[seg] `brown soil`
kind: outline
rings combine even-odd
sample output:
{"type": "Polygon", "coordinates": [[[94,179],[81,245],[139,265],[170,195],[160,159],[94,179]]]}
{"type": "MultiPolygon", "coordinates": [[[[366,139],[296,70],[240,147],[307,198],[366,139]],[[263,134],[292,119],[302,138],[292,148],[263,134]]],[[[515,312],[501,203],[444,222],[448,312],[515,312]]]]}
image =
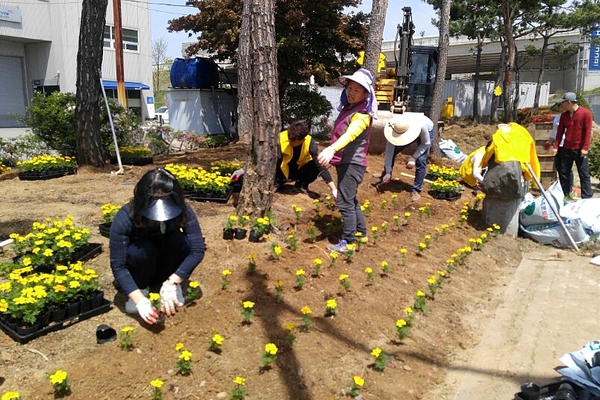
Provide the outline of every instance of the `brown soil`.
{"type": "MultiPolygon", "coordinates": [[[[245,159],[245,149],[239,143],[225,148],[204,150],[155,161],[154,166],[126,167],[123,175],[81,168],[76,175],[45,181],[22,181],[8,174],[0,183],[0,240],[12,232],[25,233],[33,222],[49,217],[73,215],[77,225],[91,228],[94,242],[103,244],[103,252],[86,264],[100,272],[106,298],[115,302],[110,311],[21,345],[0,332],[0,393],[19,390],[26,399],[52,399],[52,388],[46,376],[61,368],[68,372],[74,399],[151,399],[150,381],[157,378],[166,382],[162,390],[166,399],[226,399],[236,376],[246,377],[247,399],[341,399],[351,386],[353,374],[361,374],[366,381],[360,393],[364,399],[419,399],[446,378],[440,367],[479,341],[481,322],[494,312],[502,288],[525,252],[535,246],[531,241],[498,236],[468,257],[467,262],[449,275],[433,300],[427,300],[427,314],[416,313],[412,336],[399,343],[395,333],[395,320],[405,317],[404,308],[412,305],[418,288],[428,293],[427,279],[445,266],[445,260],[459,248],[468,245],[468,238],[479,236],[486,228],[479,223],[479,212],[472,211],[466,224],[458,223],[462,203],[475,200],[469,189],[455,202],[432,199],[426,192],[417,204],[411,203],[408,191],[413,179],[402,175],[403,163],[398,159],[393,181],[380,194],[375,190],[373,174],[382,171],[383,156],[369,156],[369,168],[359,192],[359,201],[370,200],[372,211],[367,217],[367,225],[380,227],[378,241],[370,234],[370,242],[348,262],[342,257],[329,269],[329,253],[324,246],[336,239],[336,230],[327,238],[323,233],[324,222],[317,222],[320,234],[316,243],[309,243],[306,227],[315,214],[313,200],[290,189],[274,195],[273,212],[282,230],[259,243],[222,240],[222,228],[227,215],[234,211],[235,195],[227,204],[192,202],[207,241],[207,255],[191,277],[201,283],[202,297],[167,320],[163,331],[147,329],[122,311],[124,299],[114,290],[109,264],[108,242],[96,229],[102,221],[100,206],[105,203],[124,203],[132,194],[133,185],[147,169],[164,165],[167,161],[206,166],[215,159],[245,159]],[[125,326],[135,326],[134,350],[122,351],[116,342],[97,345],[95,333],[99,324],[108,324],[118,331],[125,326]],[[310,331],[297,333],[293,346],[285,342],[285,323],[301,324],[301,308],[307,304],[313,311],[310,331]],[[194,366],[191,376],[182,376],[173,368],[178,356],[174,346],[180,341],[193,355],[194,366]],[[278,261],[270,257],[269,243],[281,243],[293,228],[299,239],[296,253],[286,247],[278,261]],[[303,268],[310,274],[315,257],[325,261],[320,277],[307,277],[303,290],[293,289],[296,268],[303,268]],[[271,341],[279,347],[278,357],[270,369],[261,369],[259,361],[265,345],[271,341]],[[390,356],[384,373],[373,370],[372,348],[380,347],[390,356]],[[240,301],[255,301],[256,314],[251,324],[241,324],[240,301]],[[208,341],[215,332],[226,338],[218,355],[208,350],[208,341]],[[324,317],[325,300],[334,296],[339,304],[337,317],[324,317]],[[459,227],[436,239],[434,227],[455,222],[459,227]],[[404,216],[405,211],[413,214],[410,222],[396,229],[392,216],[404,216]],[[431,248],[418,255],[416,249],[427,234],[433,236],[431,248]],[[257,253],[257,271],[247,274],[247,255],[257,253]],[[232,270],[228,288],[221,289],[221,270],[232,270]],[[350,290],[345,292],[337,279],[341,273],[349,274],[350,290]],[[280,303],[276,301],[274,282],[283,280],[284,290],[280,303]],[[418,207],[430,202],[431,216],[418,217],[418,207]],[[376,274],[373,285],[366,281],[365,267],[371,267],[376,274]],[[295,220],[291,204],[304,208],[299,222],[295,220]],[[381,275],[380,263],[387,260],[392,272],[381,275]],[[399,248],[408,248],[408,261],[403,265],[399,248]],[[381,232],[381,223],[388,223],[389,233],[381,232]],[[398,204],[392,206],[392,194],[397,194],[398,204]],[[381,210],[382,199],[387,201],[387,209],[381,210]]],[[[494,127],[455,127],[445,131],[466,153],[485,142],[494,127]]],[[[326,222],[334,212],[323,205],[327,189],[323,182],[315,182],[310,188],[320,194],[326,222]]]]}

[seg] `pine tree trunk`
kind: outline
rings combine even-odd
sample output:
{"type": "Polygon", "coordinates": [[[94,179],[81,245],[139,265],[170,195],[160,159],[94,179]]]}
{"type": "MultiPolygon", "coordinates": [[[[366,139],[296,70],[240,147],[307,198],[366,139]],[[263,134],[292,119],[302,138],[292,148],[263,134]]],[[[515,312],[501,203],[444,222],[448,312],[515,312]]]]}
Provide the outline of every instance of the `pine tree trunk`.
{"type": "Polygon", "coordinates": [[[244,182],[237,209],[238,215],[263,216],[269,211],[273,195],[276,164],[278,152],[278,134],[281,128],[281,120],[279,102],[277,64],[277,50],[275,36],[275,0],[246,0],[244,4],[240,36],[239,51],[239,126],[240,139],[250,144],[248,159],[245,166],[244,182]]]}
{"type": "Polygon", "coordinates": [[[365,48],[365,57],[364,68],[371,72],[372,76],[376,79],[378,75],[379,54],[380,54],[384,31],[386,14],[388,6],[388,0],[373,0],[367,42],[365,48]]]}
{"type": "Polygon", "coordinates": [[[102,140],[100,130],[100,106],[102,99],[100,81],[100,70],[102,65],[103,51],[103,36],[107,4],[107,0],[83,0],[77,59],[77,69],[76,116],[77,134],[76,143],[78,164],[99,167],[104,167],[105,163],[102,146],[102,140]]]}
{"type": "Polygon", "coordinates": [[[446,75],[449,46],[449,30],[450,10],[451,0],[443,0],[440,10],[439,41],[438,49],[439,53],[439,60],[432,100],[432,104],[429,117],[433,121],[435,134],[432,140],[431,149],[431,154],[441,157],[441,151],[439,145],[438,121],[441,113],[442,98],[446,75]]]}

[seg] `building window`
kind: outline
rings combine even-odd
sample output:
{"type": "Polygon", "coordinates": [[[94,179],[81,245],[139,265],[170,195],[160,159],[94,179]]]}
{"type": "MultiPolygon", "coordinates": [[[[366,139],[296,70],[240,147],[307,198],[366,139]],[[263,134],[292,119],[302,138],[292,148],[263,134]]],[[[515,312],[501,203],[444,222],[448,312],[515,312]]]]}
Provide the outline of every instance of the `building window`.
{"type": "MultiPolygon", "coordinates": [[[[138,52],[139,48],[138,43],[138,31],[131,29],[123,28],[122,32],[123,50],[128,51],[134,52],[138,52]]],[[[115,49],[115,31],[113,26],[106,25],[104,28],[104,48],[115,49]]]]}

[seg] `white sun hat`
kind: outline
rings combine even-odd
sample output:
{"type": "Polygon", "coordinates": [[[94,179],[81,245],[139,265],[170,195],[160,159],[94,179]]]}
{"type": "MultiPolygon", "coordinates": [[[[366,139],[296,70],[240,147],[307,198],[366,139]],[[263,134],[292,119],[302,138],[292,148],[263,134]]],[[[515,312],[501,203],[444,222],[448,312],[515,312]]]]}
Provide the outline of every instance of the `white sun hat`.
{"type": "Polygon", "coordinates": [[[386,123],[384,127],[384,136],[389,142],[395,146],[404,146],[409,144],[416,140],[420,133],[422,126],[422,121],[423,113],[414,113],[407,112],[395,116],[386,123]]]}

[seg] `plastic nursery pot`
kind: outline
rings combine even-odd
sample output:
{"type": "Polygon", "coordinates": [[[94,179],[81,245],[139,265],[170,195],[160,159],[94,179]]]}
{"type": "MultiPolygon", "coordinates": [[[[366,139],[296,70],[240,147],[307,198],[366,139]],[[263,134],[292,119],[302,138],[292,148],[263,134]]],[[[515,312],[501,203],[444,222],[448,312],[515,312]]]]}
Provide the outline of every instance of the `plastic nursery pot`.
{"type": "Polygon", "coordinates": [[[247,233],[247,230],[242,228],[236,228],[234,232],[234,235],[235,239],[241,240],[245,238],[247,233]]]}
{"type": "Polygon", "coordinates": [[[234,237],[235,231],[232,229],[223,229],[223,239],[226,240],[232,240],[234,237]]]}
{"type": "Polygon", "coordinates": [[[262,236],[263,235],[259,232],[252,230],[251,229],[248,239],[251,242],[259,242],[262,236]]]}

